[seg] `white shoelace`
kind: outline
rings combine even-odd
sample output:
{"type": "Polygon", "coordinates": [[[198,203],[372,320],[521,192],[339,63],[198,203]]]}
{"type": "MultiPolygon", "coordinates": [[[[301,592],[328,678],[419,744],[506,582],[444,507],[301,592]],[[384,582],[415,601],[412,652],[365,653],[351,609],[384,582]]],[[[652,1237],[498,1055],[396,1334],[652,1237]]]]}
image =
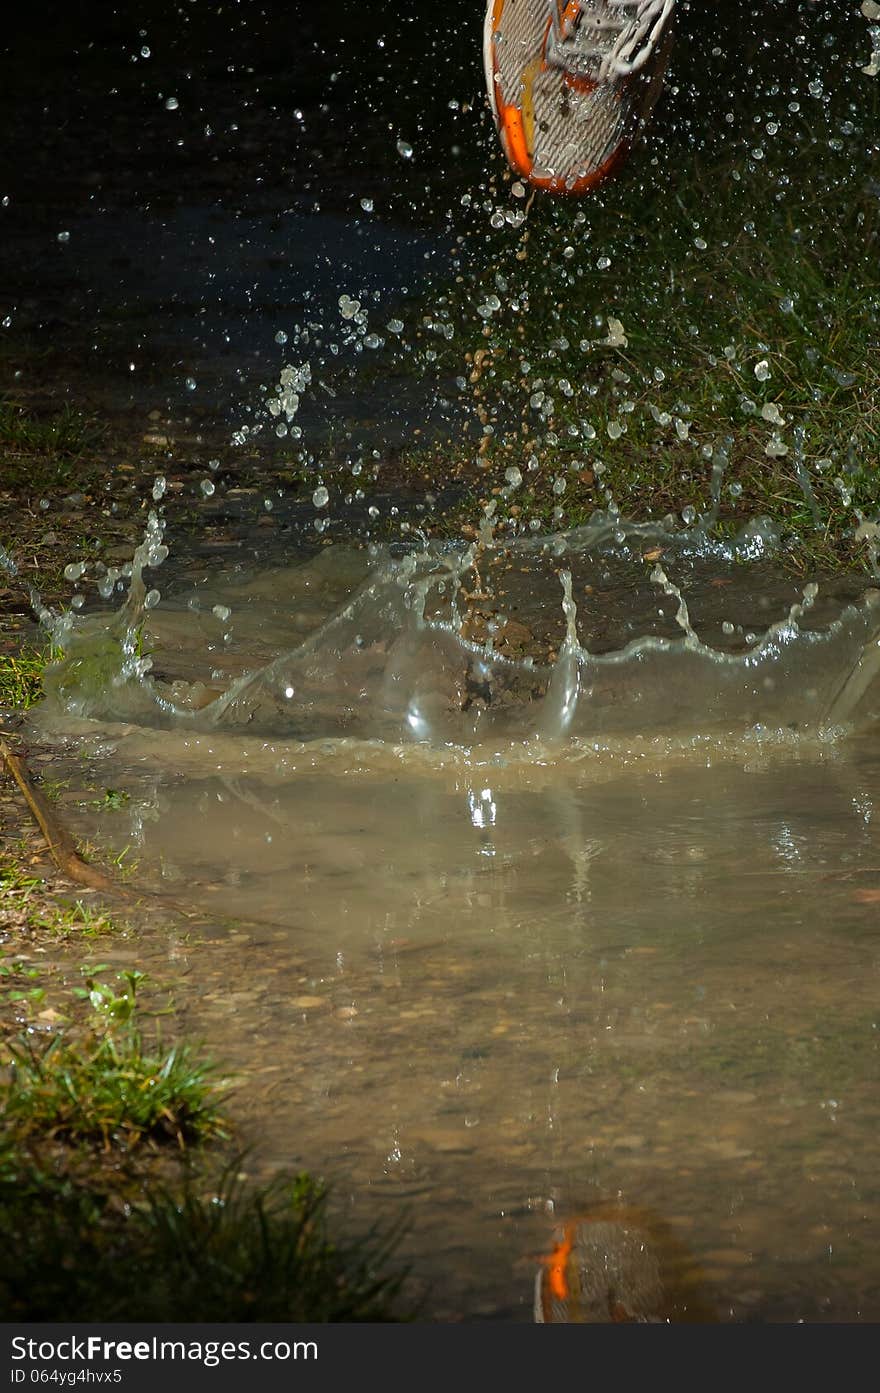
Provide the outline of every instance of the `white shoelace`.
{"type": "Polygon", "coordinates": [[[546,56],[549,62],[575,74],[597,77],[600,82],[612,75],[627,76],[641,69],[649,59],[673,11],[676,0],[596,0],[590,5],[583,3],[579,14],[572,24],[562,25],[558,0],[548,0],[551,16],[551,28],[547,43],[546,56]]]}

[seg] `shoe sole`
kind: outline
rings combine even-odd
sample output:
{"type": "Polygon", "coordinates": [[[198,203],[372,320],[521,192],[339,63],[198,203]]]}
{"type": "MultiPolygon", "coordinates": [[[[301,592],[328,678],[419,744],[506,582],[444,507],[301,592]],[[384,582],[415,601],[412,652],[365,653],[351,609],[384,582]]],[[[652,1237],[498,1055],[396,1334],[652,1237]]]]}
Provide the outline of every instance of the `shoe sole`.
{"type": "Polygon", "coordinates": [[[660,92],[671,43],[671,23],[648,66],[633,77],[598,82],[568,74],[546,63],[544,53],[550,24],[537,21],[529,39],[518,41],[523,50],[518,63],[504,73],[496,41],[507,5],[517,0],[488,0],[483,29],[483,62],[491,109],[507,161],[515,173],[535,187],[558,196],[582,196],[603,184],[623,164],[647,121],[660,92]]]}

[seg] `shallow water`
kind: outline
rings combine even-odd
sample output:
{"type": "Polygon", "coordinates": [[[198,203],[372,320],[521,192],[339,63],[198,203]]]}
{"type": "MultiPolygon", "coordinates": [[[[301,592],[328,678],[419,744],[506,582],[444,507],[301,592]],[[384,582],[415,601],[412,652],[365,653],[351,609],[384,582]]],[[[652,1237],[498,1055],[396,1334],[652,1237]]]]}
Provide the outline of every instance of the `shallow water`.
{"type": "MultiPolygon", "coordinates": [[[[97,784],[129,791],[130,803],[113,816],[83,812],[78,831],[139,859],[137,878],[203,910],[206,928],[166,929],[138,955],[158,979],[173,965],[186,1026],[246,1079],[236,1102],[256,1140],[255,1168],[308,1166],[332,1182],[336,1203],[359,1224],[409,1216],[404,1245],[429,1319],[531,1320],[534,1276],[562,1221],[609,1202],[653,1214],[694,1257],[707,1303],[719,1319],[880,1319],[878,1020],[880,860],[875,804],[880,794],[880,748],[872,718],[847,739],[840,729],[753,728],[736,705],[719,728],[661,737],[649,721],[599,740],[496,740],[488,746],[298,735],[222,725],[149,730],[144,724],[45,717],[58,736],[74,732],[97,784]]],[[[291,612],[289,573],[216,578],[202,588],[202,634],[185,595],[152,613],[163,680],[228,682],[281,649],[285,623],[307,634],[360,578],[352,560],[308,581],[313,606],[291,612]],[[230,601],[235,586],[240,646],[209,633],[212,600],[230,601]]],[[[761,595],[725,591],[725,613],[746,621],[728,637],[731,652],[761,644],[743,633],[759,610],[767,627],[793,600],[781,578],[763,577],[761,595]]],[[[794,651],[811,651],[850,597],[811,611],[815,633],[794,635],[794,651]]],[[[617,643],[645,617],[608,604],[617,643]]],[[[707,576],[691,580],[692,615],[719,593],[707,576]]],[[[657,676],[636,654],[643,685],[657,676]]],[[[554,598],[557,645],[566,632],[554,598]]],[[[674,634],[676,599],[664,620],[674,634]]]]}

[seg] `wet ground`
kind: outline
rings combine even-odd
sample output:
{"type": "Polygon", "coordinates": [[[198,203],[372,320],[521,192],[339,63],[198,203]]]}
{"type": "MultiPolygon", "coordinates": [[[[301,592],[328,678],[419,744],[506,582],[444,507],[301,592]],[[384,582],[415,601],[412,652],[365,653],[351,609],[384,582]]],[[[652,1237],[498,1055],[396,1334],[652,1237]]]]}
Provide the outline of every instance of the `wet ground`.
{"type": "Polygon", "coordinates": [[[720,1318],[876,1320],[880,1315],[876,978],[880,860],[875,819],[880,773],[875,741],[785,751],[709,748],[682,758],[652,752],[503,765],[354,746],[288,752],[284,777],[270,771],[283,752],[250,750],[254,774],[210,772],[219,750],[185,741],[164,771],[156,756],[132,761],[124,740],[112,740],[89,766],[94,779],[132,794],[124,812],[75,819],[79,830],[137,861],[137,884],[157,884],[210,916],[212,929],[168,927],[138,944],[137,962],[158,980],[172,978],[185,1025],[246,1077],[234,1104],[262,1170],[305,1164],[333,1181],[337,1203],[356,1221],[410,1216],[406,1245],[431,1318],[529,1319],[537,1256],[550,1249],[555,1220],[616,1199],[664,1218],[696,1257],[720,1318]]]}

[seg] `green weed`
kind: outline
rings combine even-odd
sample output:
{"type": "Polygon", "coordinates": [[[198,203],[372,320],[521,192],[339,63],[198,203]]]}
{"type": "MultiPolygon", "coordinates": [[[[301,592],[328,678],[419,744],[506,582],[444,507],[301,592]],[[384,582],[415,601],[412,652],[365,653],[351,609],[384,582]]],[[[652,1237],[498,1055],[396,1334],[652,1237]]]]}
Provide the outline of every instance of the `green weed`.
{"type": "Polygon", "coordinates": [[[102,799],[91,800],[88,806],[97,811],[117,811],[123,808],[130,800],[130,795],[124,791],[113,789],[107,789],[102,799]]]}
{"type": "Polygon", "coordinates": [[[136,1025],[137,991],[145,976],[136,969],[118,974],[116,987],[97,976],[108,965],[100,964],[84,969],[85,983],[73,993],[92,1008],[92,1027],[76,1040],[61,1033],[44,1042],[27,1033],[5,1043],[10,1058],[7,1081],[0,1088],[6,1125],[22,1139],[53,1137],[71,1144],[88,1144],[128,1150],[143,1142],[175,1142],[180,1148],[226,1135],[212,1065],[198,1058],[189,1046],[179,1043],[167,1048],[145,1043],[136,1025]]]}
{"type": "Polygon", "coordinates": [[[59,905],[43,912],[28,914],[29,928],[45,930],[57,938],[81,937],[91,939],[118,934],[124,928],[107,913],[80,900],[76,900],[72,905],[59,905]]]}
{"type": "Polygon", "coordinates": [[[43,697],[43,675],[47,666],[61,657],[60,651],[50,647],[42,649],[27,645],[17,654],[0,654],[0,707],[6,707],[27,710],[43,697]]]}
{"type": "Polygon", "coordinates": [[[37,1004],[43,1003],[46,994],[44,988],[38,984],[42,975],[40,969],[21,959],[0,961],[0,996],[6,1003],[15,1004],[26,1002],[37,1004]]]}
{"type": "Polygon", "coordinates": [[[329,1235],[326,1189],[305,1174],[256,1189],[241,1179],[236,1162],[211,1186],[192,1173],[179,1185],[153,1185],[124,1204],[94,1176],[88,1185],[56,1174],[8,1150],[0,1161],[0,1303],[10,1318],[33,1321],[157,1320],[243,1322],[392,1321],[403,1274],[390,1271],[397,1231],[340,1242],[329,1235]]]}
{"type": "Polygon", "coordinates": [[[144,1142],[173,1143],[181,1148],[226,1135],[209,1065],[198,1059],[187,1045],[177,1044],[165,1049],[147,1046],[137,1031],[133,1030],[72,1042],[59,1033],[46,1044],[24,1035],[5,1044],[10,1057],[9,1082],[0,1087],[6,1123],[20,1138],[49,1137],[73,1144],[101,1145],[104,1149],[127,1150],[144,1142]]]}
{"type": "MultiPolygon", "coordinates": [[[[34,892],[44,888],[44,882],[40,877],[32,875],[22,869],[15,861],[0,861],[0,898],[13,897],[26,902],[34,892]]],[[[23,848],[22,855],[27,849],[23,848]]]]}
{"type": "Polygon", "coordinates": [[[0,457],[3,463],[4,484],[8,488],[33,494],[83,483],[92,471],[82,457],[98,444],[105,432],[99,424],[68,406],[51,416],[33,415],[13,400],[0,401],[0,457]]]}

